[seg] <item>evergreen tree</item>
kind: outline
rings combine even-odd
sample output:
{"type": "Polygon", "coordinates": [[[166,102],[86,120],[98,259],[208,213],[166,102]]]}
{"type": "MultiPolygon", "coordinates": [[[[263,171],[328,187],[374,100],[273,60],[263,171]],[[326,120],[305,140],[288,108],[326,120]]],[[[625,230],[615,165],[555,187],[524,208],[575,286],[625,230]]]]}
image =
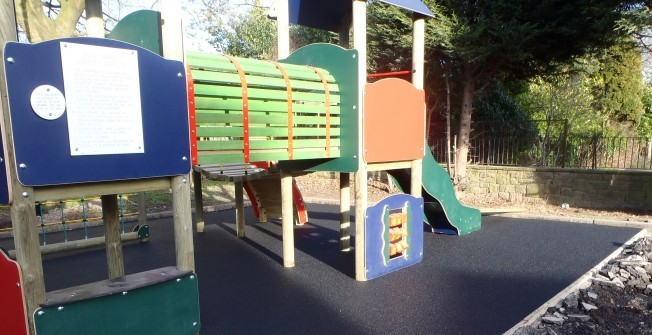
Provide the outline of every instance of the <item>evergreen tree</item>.
{"type": "MultiPolygon", "coordinates": [[[[620,36],[616,24],[625,10],[630,8],[626,3],[607,0],[568,0],[534,1],[512,0],[487,1],[445,0],[424,0],[436,17],[427,21],[426,41],[427,45],[428,66],[443,64],[447,69],[443,72],[456,75],[460,97],[460,124],[456,162],[456,173],[459,180],[465,179],[473,101],[476,94],[483,91],[495,80],[509,80],[526,79],[542,73],[553,73],[555,68],[550,65],[568,62],[592,49],[610,47],[620,36]],[[438,60],[429,57],[440,55],[438,60]]],[[[389,33],[391,25],[381,35],[372,33],[371,40],[388,39],[393,46],[392,53],[398,54],[400,61],[405,42],[389,33]]],[[[404,18],[392,20],[399,27],[394,34],[405,34],[403,22],[409,19],[405,13],[404,18]]],[[[381,62],[388,62],[392,59],[381,59],[381,62]]],[[[373,20],[371,26],[379,24],[373,20]]],[[[385,6],[379,3],[374,6],[385,6]]]]}

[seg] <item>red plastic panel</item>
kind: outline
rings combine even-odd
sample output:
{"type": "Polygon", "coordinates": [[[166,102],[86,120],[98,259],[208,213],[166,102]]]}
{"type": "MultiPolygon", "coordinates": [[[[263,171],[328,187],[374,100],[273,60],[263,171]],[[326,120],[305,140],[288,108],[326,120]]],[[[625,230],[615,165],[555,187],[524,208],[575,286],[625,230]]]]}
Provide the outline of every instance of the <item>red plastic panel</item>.
{"type": "Polygon", "coordinates": [[[367,163],[373,163],[403,161],[421,159],[424,155],[425,123],[425,100],[424,91],[416,88],[410,83],[404,80],[393,78],[388,78],[365,86],[363,126],[364,138],[364,158],[367,163]]]}
{"type": "Polygon", "coordinates": [[[302,225],[308,222],[308,212],[301,192],[296,182],[296,179],[293,179],[293,198],[294,202],[297,212],[298,220],[297,224],[302,225]]]}
{"type": "Polygon", "coordinates": [[[196,130],[196,111],[194,93],[194,85],[191,72],[189,66],[186,66],[187,87],[188,93],[188,103],[189,119],[190,133],[191,155],[191,160],[193,165],[197,165],[198,163],[197,133],[196,130]]]}
{"type": "Polygon", "coordinates": [[[2,297],[0,300],[0,322],[3,334],[15,334],[19,335],[28,334],[25,305],[23,300],[22,283],[20,275],[19,265],[7,257],[4,252],[0,251],[0,290],[2,297]]]}

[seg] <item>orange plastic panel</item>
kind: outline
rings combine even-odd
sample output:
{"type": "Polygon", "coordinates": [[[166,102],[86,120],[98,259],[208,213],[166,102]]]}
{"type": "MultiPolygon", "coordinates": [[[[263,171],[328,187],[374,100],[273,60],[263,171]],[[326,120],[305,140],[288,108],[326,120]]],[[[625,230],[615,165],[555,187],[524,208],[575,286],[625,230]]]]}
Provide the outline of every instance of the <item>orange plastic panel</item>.
{"type": "Polygon", "coordinates": [[[0,251],[0,292],[2,292],[2,298],[0,298],[0,323],[3,334],[15,334],[20,335],[27,334],[27,323],[25,306],[23,298],[22,285],[20,274],[19,265],[7,257],[3,251],[0,251]]]}
{"type": "Polygon", "coordinates": [[[416,88],[407,81],[395,78],[387,78],[365,86],[363,126],[364,138],[364,158],[367,163],[373,163],[403,161],[421,159],[424,155],[425,129],[425,100],[424,91],[416,88]]]}

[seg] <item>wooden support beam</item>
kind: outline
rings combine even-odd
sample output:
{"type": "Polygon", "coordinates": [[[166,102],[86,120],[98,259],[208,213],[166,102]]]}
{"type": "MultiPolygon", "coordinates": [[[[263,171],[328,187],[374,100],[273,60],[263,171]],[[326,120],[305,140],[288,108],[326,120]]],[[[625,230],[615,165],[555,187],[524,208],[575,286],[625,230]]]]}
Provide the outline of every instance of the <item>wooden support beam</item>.
{"type": "MultiPolygon", "coordinates": [[[[171,184],[174,222],[175,244],[176,251],[177,269],[182,270],[194,271],[195,267],[192,222],[190,198],[190,184],[189,175],[175,176],[171,178],[171,184]]],[[[168,59],[183,61],[184,59],[182,18],[181,5],[179,1],[167,0],[161,0],[160,5],[162,23],[162,36],[163,56],[168,59]]]]}
{"type": "Polygon", "coordinates": [[[368,164],[367,167],[367,171],[369,172],[378,171],[382,171],[400,169],[407,169],[411,168],[411,161],[402,161],[400,162],[392,162],[378,163],[368,164]]]}
{"type": "MultiPolygon", "coordinates": [[[[75,240],[66,242],[49,244],[40,246],[40,251],[41,255],[55,254],[56,253],[92,248],[101,246],[105,246],[106,242],[105,236],[99,236],[101,237],[88,238],[80,240],[75,240]]],[[[124,242],[134,241],[140,238],[139,233],[137,232],[128,232],[120,235],[121,241],[124,242]]],[[[16,259],[16,250],[9,250],[8,253],[11,258],[16,259]]]]}
{"type": "Polygon", "coordinates": [[[422,159],[412,161],[411,170],[411,175],[410,173],[411,178],[410,182],[411,188],[411,195],[418,198],[422,197],[422,159]]]}
{"type": "Polygon", "coordinates": [[[13,145],[5,78],[4,58],[4,44],[8,42],[17,40],[14,0],[0,0],[0,111],[2,115],[0,126],[4,135],[3,139],[5,146],[2,163],[6,164],[13,201],[10,209],[12,224],[14,232],[14,243],[17,251],[16,260],[20,265],[23,281],[23,290],[28,320],[28,327],[30,334],[34,334],[34,312],[46,299],[41,253],[40,255],[39,248],[38,226],[35,211],[33,189],[21,185],[17,179],[15,157],[13,150],[13,145]]]}
{"type": "Polygon", "coordinates": [[[294,222],[292,184],[292,172],[281,170],[281,190],[282,212],[283,257],[283,262],[285,267],[295,267],[294,246],[294,222]]]}
{"type": "MultiPolygon", "coordinates": [[[[368,201],[367,196],[367,166],[363,159],[362,144],[358,148],[359,165],[358,170],[355,174],[355,264],[356,280],[361,281],[367,281],[365,266],[365,215],[368,201]]],[[[367,77],[367,54],[366,31],[367,27],[366,20],[366,1],[362,0],[355,0],[353,3],[353,29],[354,47],[358,52],[358,77],[359,88],[358,95],[359,106],[357,106],[358,114],[358,124],[363,125],[364,104],[363,106],[364,97],[363,95],[367,77]]],[[[363,144],[363,131],[359,131],[358,138],[358,143],[363,144]]]]}
{"type": "Polygon", "coordinates": [[[104,38],[105,37],[103,16],[102,11],[102,2],[99,0],[85,0],[86,24],[86,32],[88,37],[104,38]]]}
{"type": "Polygon", "coordinates": [[[184,61],[183,31],[181,9],[180,1],[174,0],[161,0],[160,4],[161,20],[162,24],[161,28],[163,56],[167,59],[171,59],[180,61],[184,61]]]}
{"type": "Polygon", "coordinates": [[[241,181],[234,182],[235,192],[236,219],[236,228],[237,236],[242,238],[246,236],[245,233],[245,226],[244,207],[243,182],[241,181]]]}
{"type": "Polygon", "coordinates": [[[197,171],[192,171],[194,193],[195,207],[195,213],[196,229],[198,233],[203,233],[205,229],[205,222],[203,206],[202,183],[202,177],[201,172],[197,171]]]}
{"type": "Polygon", "coordinates": [[[347,252],[350,251],[350,231],[351,215],[350,192],[350,173],[346,172],[347,173],[340,173],[340,245],[341,251],[347,252]]]}
{"type": "Polygon", "coordinates": [[[152,191],[165,189],[169,189],[171,186],[170,178],[166,177],[162,178],[156,178],[133,180],[124,180],[108,182],[104,182],[81,184],[74,184],[51,186],[39,187],[34,190],[34,201],[42,201],[64,199],[72,199],[84,195],[85,197],[100,196],[105,194],[134,193],[145,191],[152,191]]]}
{"type": "Polygon", "coordinates": [[[415,87],[422,90],[424,86],[424,67],[425,45],[425,17],[415,13],[413,17],[413,47],[412,68],[413,66],[412,82],[415,87]]]}
{"type": "MultiPolygon", "coordinates": [[[[424,68],[425,46],[425,17],[415,13],[413,17],[413,70],[412,82],[415,87],[422,90],[424,86],[424,68]]],[[[415,197],[422,197],[422,159],[412,161],[411,172],[411,195],[415,197]]],[[[424,139],[426,133],[425,128],[423,129],[424,139]]],[[[426,149],[424,144],[422,151],[426,149]]],[[[425,120],[425,110],[423,116],[425,120]]]]}
{"type": "Polygon", "coordinates": [[[125,273],[121,239],[120,234],[119,212],[117,194],[101,195],[103,220],[104,222],[106,242],[106,253],[108,268],[109,279],[124,276],[125,273]]]}
{"type": "Polygon", "coordinates": [[[174,229],[176,256],[177,268],[180,270],[195,271],[193,236],[189,184],[188,176],[180,176],[172,177],[172,195],[173,211],[174,229]]]}
{"type": "Polygon", "coordinates": [[[289,0],[282,0],[276,1],[277,23],[277,41],[278,59],[283,59],[288,57],[290,53],[290,47],[289,24],[289,0]]]}
{"type": "Polygon", "coordinates": [[[147,206],[146,202],[145,193],[143,192],[138,192],[137,194],[138,208],[138,223],[139,227],[143,227],[148,224],[147,223],[147,206]]]}

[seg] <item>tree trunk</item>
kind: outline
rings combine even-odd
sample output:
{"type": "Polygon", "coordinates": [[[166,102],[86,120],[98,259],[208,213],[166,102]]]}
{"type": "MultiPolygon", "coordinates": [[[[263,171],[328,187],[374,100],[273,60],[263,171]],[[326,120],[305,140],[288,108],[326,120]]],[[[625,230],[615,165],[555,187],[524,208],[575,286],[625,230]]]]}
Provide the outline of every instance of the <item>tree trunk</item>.
{"type": "Polygon", "coordinates": [[[464,189],[466,186],[466,172],[470,142],[471,119],[473,108],[473,99],[475,87],[475,83],[471,64],[465,64],[464,70],[463,87],[462,108],[460,118],[460,123],[458,145],[456,152],[456,184],[459,189],[464,189]]]}
{"type": "Polygon", "coordinates": [[[74,36],[76,25],[85,9],[85,0],[65,0],[59,1],[61,7],[55,20],[48,17],[44,11],[43,2],[40,0],[17,0],[15,9],[18,23],[25,31],[30,42],[35,43],[56,38],[69,37],[74,36]]]}

